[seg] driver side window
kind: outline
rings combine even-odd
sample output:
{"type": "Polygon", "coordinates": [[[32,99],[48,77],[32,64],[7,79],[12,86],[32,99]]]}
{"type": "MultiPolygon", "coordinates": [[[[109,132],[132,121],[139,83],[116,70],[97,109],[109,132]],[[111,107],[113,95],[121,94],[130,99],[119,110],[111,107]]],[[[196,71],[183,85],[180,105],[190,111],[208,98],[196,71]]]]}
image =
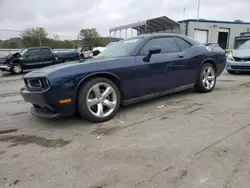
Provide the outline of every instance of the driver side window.
{"type": "Polygon", "coordinates": [[[167,37],[163,38],[154,38],[147,42],[142,49],[139,54],[139,55],[144,56],[142,55],[147,55],[149,53],[149,49],[153,47],[157,46],[161,48],[161,53],[168,53],[175,52],[179,52],[180,50],[177,45],[173,38],[167,37]]]}
{"type": "Polygon", "coordinates": [[[32,56],[30,57],[35,56],[40,56],[40,50],[38,49],[31,49],[33,50],[29,50],[27,53],[27,55],[32,56]]]}

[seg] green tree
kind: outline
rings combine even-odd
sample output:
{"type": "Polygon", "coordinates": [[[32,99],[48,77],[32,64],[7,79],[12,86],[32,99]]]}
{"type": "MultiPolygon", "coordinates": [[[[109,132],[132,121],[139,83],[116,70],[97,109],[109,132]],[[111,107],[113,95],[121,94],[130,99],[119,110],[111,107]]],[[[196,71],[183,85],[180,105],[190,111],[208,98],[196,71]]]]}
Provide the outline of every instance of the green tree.
{"type": "Polygon", "coordinates": [[[39,46],[40,44],[43,45],[43,41],[48,37],[48,33],[46,32],[44,28],[38,27],[40,28],[28,28],[24,30],[21,34],[22,40],[23,40],[23,44],[27,47],[35,46],[39,46]]]}
{"type": "Polygon", "coordinates": [[[17,42],[11,42],[10,44],[10,48],[13,48],[14,49],[19,47],[17,42]]]}
{"type": "Polygon", "coordinates": [[[89,28],[85,29],[81,29],[79,35],[80,37],[83,41],[83,43],[88,44],[93,44],[102,46],[103,45],[103,41],[97,30],[94,28],[87,29],[89,28]]]}

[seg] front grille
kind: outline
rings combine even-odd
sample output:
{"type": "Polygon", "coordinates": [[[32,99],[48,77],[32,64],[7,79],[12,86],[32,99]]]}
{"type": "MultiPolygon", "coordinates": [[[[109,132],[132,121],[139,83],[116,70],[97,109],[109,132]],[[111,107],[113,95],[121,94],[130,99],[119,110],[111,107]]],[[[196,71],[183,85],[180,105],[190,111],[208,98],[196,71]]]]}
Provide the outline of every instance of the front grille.
{"type": "Polygon", "coordinates": [[[250,66],[231,66],[232,69],[236,70],[239,69],[237,70],[242,70],[245,69],[243,70],[249,69],[250,71],[250,66]]]}
{"type": "Polygon", "coordinates": [[[30,91],[42,91],[46,90],[49,86],[49,83],[47,79],[45,78],[33,78],[31,79],[24,79],[25,84],[26,88],[30,91]]]}
{"type": "Polygon", "coordinates": [[[250,58],[244,58],[234,57],[234,60],[239,62],[243,62],[250,61],[250,58]]]}

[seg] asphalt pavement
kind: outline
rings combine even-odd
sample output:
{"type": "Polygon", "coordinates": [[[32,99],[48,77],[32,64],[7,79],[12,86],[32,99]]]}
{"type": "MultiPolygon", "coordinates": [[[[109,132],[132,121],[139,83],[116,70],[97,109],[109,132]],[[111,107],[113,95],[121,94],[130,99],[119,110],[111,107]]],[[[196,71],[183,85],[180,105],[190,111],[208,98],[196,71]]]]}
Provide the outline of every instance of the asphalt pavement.
{"type": "Polygon", "coordinates": [[[201,94],[190,90],[121,108],[118,114],[110,121],[100,124],[89,123],[79,117],[75,117],[52,120],[41,119],[33,116],[29,113],[30,104],[24,102],[20,95],[19,91],[23,84],[21,75],[16,76],[6,75],[0,76],[0,187],[39,188],[67,188],[71,187],[78,188],[153,188],[249,188],[250,182],[250,101],[249,97],[250,89],[250,75],[231,75],[224,73],[219,78],[213,93],[201,94]]]}

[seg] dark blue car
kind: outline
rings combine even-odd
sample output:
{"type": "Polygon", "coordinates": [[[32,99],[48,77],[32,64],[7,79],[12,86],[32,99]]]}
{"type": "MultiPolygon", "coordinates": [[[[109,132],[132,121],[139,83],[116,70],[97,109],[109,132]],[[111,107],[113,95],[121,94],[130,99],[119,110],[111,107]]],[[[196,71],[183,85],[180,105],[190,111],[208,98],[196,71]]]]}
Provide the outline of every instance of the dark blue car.
{"type": "Polygon", "coordinates": [[[193,87],[200,92],[208,92],[212,91],[216,83],[216,78],[223,72],[226,62],[225,52],[219,46],[213,45],[207,46],[182,35],[172,34],[153,34],[139,36],[114,43],[93,59],[48,67],[31,72],[24,76],[25,87],[21,89],[21,93],[24,99],[34,105],[31,109],[32,114],[43,117],[57,117],[61,116],[72,115],[77,112],[81,116],[91,121],[100,122],[111,119],[116,113],[121,105],[125,105],[175,92],[193,87]]]}

